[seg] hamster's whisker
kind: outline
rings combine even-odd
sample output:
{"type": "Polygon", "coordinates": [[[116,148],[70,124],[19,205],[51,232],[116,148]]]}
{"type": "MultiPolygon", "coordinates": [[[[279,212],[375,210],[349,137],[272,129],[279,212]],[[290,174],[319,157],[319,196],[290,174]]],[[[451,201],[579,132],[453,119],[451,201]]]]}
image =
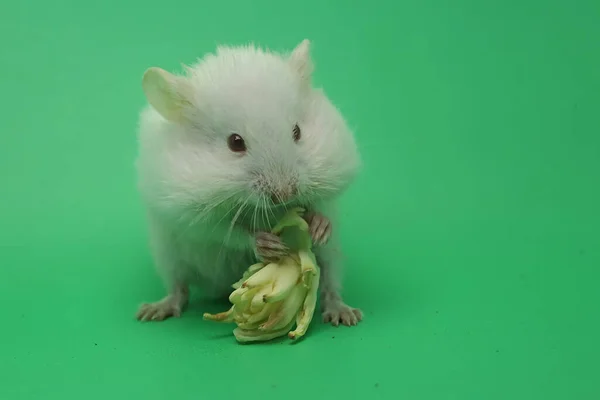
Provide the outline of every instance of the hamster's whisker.
{"type": "Polygon", "coordinates": [[[260,223],[259,228],[262,229],[264,225],[264,214],[265,200],[264,196],[261,196],[259,203],[259,207],[260,223]]]}
{"type": "Polygon", "coordinates": [[[264,212],[263,205],[264,201],[263,197],[260,197],[259,200],[257,207],[257,217],[259,217],[257,221],[257,227],[258,231],[263,229],[262,227],[264,223],[264,212]]]}
{"type": "Polygon", "coordinates": [[[264,198],[264,208],[263,212],[265,223],[266,229],[269,230],[271,229],[271,225],[269,215],[269,211],[273,212],[269,206],[266,196],[264,198]]]}
{"type": "MultiPolygon", "coordinates": [[[[227,202],[240,193],[241,191],[238,190],[228,194],[219,199],[213,203],[208,207],[196,207],[191,211],[196,213],[189,220],[188,224],[180,233],[181,236],[187,232],[211,213],[211,211],[227,202]]],[[[233,209],[235,208],[235,203],[231,209],[222,217],[224,218],[233,209]]],[[[217,222],[219,223],[213,225],[213,229],[211,233],[213,232],[221,221],[217,222]]]]}
{"type": "Polygon", "coordinates": [[[286,212],[288,211],[288,207],[287,203],[284,202],[283,205],[283,207],[286,212]]]}
{"type": "MultiPolygon", "coordinates": [[[[214,227],[211,233],[214,233],[214,231],[220,224],[231,212],[237,208],[237,206],[243,203],[245,204],[248,201],[249,197],[249,195],[244,203],[243,201],[239,200],[232,205],[226,213],[218,220],[216,224],[214,224],[214,227]]],[[[235,194],[228,197],[229,199],[233,197],[237,192],[235,194]]]]}
{"type": "Polygon", "coordinates": [[[226,236],[225,242],[226,244],[229,240],[234,227],[239,217],[246,206],[250,198],[250,194],[246,199],[240,206],[234,216],[231,222],[226,236]]]}
{"type": "MultiPolygon", "coordinates": [[[[248,212],[253,208],[251,207],[246,206],[242,216],[241,215],[242,222],[243,220],[245,224],[247,221],[248,212]]],[[[250,229],[251,228],[250,226],[246,226],[246,228],[250,229]]]]}
{"type": "Polygon", "coordinates": [[[287,210],[287,204],[282,197],[278,194],[276,194],[276,195],[278,199],[280,204],[282,204],[282,205],[287,212],[288,208],[287,210]]]}
{"type": "MultiPolygon", "coordinates": [[[[268,211],[273,218],[273,220],[274,222],[277,218],[272,208],[270,206],[269,208],[267,203],[267,206],[268,211]]],[[[271,220],[269,224],[269,229],[273,228],[272,227],[271,220]]]]}
{"type": "Polygon", "coordinates": [[[251,221],[252,223],[252,233],[255,233],[256,231],[256,217],[258,209],[258,206],[255,205],[254,208],[254,210],[251,221]]]}
{"type": "Polygon", "coordinates": [[[178,221],[178,224],[184,224],[187,219],[188,223],[178,232],[178,237],[183,237],[185,233],[187,233],[200,219],[202,215],[198,213],[198,206],[196,208],[183,213],[182,214],[178,221]],[[182,218],[185,216],[187,218],[182,218]]]}
{"type": "MultiPolygon", "coordinates": [[[[203,213],[206,214],[212,211],[216,208],[220,206],[224,203],[230,200],[235,196],[239,195],[242,191],[243,190],[237,190],[225,196],[220,200],[213,203],[208,207],[203,210],[203,213]]],[[[231,207],[235,207],[235,203],[234,205],[231,207]]]]}
{"type": "MultiPolygon", "coordinates": [[[[248,195],[243,203],[242,202],[238,202],[240,205],[231,222],[228,230],[221,245],[217,259],[220,260],[224,247],[228,244],[236,222],[242,212],[246,206],[251,196],[252,195],[248,195]]],[[[231,208],[234,209],[235,207],[231,208]]]]}

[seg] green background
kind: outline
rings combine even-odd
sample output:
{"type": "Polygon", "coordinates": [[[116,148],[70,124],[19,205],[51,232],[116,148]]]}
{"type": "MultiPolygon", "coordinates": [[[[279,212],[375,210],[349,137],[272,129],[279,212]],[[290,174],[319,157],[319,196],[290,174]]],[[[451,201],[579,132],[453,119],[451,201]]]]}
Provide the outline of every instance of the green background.
{"type": "Polygon", "coordinates": [[[79,1],[8,1],[0,5],[0,305],[0,399],[159,399],[248,398],[483,399],[599,399],[600,277],[600,3],[596,1],[477,0],[329,1],[107,1],[100,5],[79,1]],[[356,328],[334,328],[317,321],[301,344],[237,345],[230,334],[232,326],[204,323],[201,313],[223,307],[195,302],[183,318],[145,325],[133,320],[139,303],[163,296],[162,286],[152,267],[134,172],[137,114],[144,103],[140,82],[143,71],[154,64],[172,70],[214,49],[217,43],[240,44],[251,41],[279,50],[290,49],[304,38],[312,39],[317,82],[324,87],[355,129],[365,164],[361,177],[344,199],[341,230],[347,257],[345,292],[348,302],[365,310],[365,321],[356,328]]]}

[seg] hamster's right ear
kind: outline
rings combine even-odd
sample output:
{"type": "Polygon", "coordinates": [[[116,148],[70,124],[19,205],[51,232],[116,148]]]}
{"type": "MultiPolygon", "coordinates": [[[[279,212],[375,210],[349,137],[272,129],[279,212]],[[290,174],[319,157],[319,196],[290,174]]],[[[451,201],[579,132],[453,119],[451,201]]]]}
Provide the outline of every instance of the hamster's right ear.
{"type": "Polygon", "coordinates": [[[300,76],[303,81],[310,81],[313,70],[313,66],[310,53],[310,42],[308,39],[304,39],[301,43],[298,44],[292,52],[289,58],[289,62],[292,67],[300,76]]]}
{"type": "Polygon", "coordinates": [[[151,106],[168,121],[175,122],[182,122],[185,117],[185,110],[191,107],[191,95],[189,85],[185,78],[174,75],[158,67],[153,67],[146,70],[142,79],[142,87],[146,97],[151,106]]]}

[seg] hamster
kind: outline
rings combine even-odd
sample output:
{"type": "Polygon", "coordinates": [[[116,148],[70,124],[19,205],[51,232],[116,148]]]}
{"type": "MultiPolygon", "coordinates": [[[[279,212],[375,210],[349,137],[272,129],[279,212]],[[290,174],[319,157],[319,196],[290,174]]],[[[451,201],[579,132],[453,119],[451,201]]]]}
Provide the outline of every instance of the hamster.
{"type": "Polygon", "coordinates": [[[323,320],[334,325],[356,325],[362,318],[362,311],[346,304],[340,293],[340,275],[341,259],[336,227],[338,198],[354,180],[361,164],[356,142],[342,115],[321,90],[313,87],[311,80],[313,69],[309,40],[303,40],[288,54],[276,53],[253,46],[219,47],[177,76],[158,67],[148,68],[141,81],[148,104],[140,114],[138,137],[139,150],[136,163],[139,190],[146,214],[150,246],[155,265],[167,288],[167,295],[157,302],[141,304],[136,317],[143,321],[158,321],[181,314],[188,304],[190,285],[198,287],[211,297],[226,296],[247,267],[258,260],[277,259],[288,250],[280,238],[267,232],[290,207],[304,206],[314,244],[314,251],[322,272],[320,292],[323,320]]]}

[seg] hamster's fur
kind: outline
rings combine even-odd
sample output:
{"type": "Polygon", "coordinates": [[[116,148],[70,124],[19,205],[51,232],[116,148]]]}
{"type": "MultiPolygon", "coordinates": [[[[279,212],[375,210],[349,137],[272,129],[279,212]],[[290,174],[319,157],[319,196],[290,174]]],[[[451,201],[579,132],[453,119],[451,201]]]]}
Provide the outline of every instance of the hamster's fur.
{"type": "Polygon", "coordinates": [[[322,91],[313,87],[311,82],[312,66],[309,40],[304,40],[289,54],[279,54],[251,46],[221,47],[186,69],[184,75],[173,75],[159,68],[151,68],[144,74],[143,87],[149,105],[141,112],[139,127],[139,151],[137,166],[141,196],[146,210],[151,250],[157,268],[167,287],[168,293],[162,300],[141,305],[137,315],[139,320],[160,320],[180,314],[187,304],[190,284],[200,286],[207,295],[225,296],[231,292],[231,285],[255,259],[276,258],[288,250],[278,237],[266,233],[288,208],[297,205],[306,207],[317,260],[322,269],[321,300],[324,321],[334,324],[354,325],[362,319],[361,311],[345,304],[340,294],[340,255],[336,229],[337,199],[352,182],[360,166],[360,159],[353,135],[339,112],[322,91]]]}

